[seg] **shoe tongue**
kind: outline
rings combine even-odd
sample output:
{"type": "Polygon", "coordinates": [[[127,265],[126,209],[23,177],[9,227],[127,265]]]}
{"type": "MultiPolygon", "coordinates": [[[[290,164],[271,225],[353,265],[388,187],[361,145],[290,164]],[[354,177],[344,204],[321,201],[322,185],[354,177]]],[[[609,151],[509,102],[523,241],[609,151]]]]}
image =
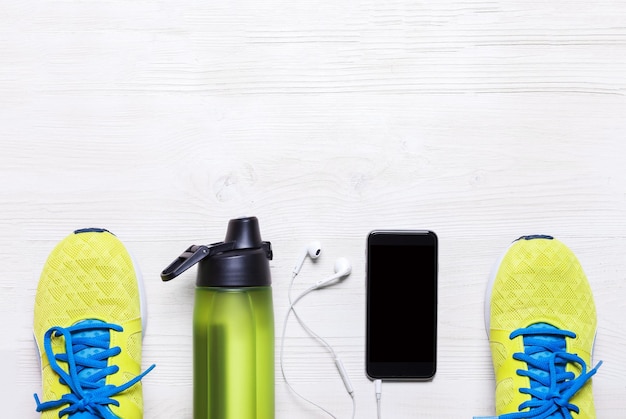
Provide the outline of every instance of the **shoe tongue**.
{"type": "MultiPolygon", "coordinates": [[[[547,335],[536,335],[531,338],[537,343],[545,343],[546,347],[556,348],[556,351],[561,352],[566,352],[566,345],[565,338],[561,336],[547,335]]],[[[549,388],[538,381],[530,379],[530,388],[543,394],[549,392],[549,388]]],[[[559,329],[549,324],[543,323],[538,323],[528,327],[528,329],[539,330],[546,330],[546,332],[559,329]]],[[[530,354],[528,355],[535,360],[542,360],[550,357],[553,352],[546,350],[530,354]]],[[[549,372],[537,368],[529,367],[529,371],[533,372],[542,378],[546,378],[549,377],[549,372]]],[[[560,361],[555,363],[557,375],[565,372],[566,362],[560,361]]],[[[545,418],[547,419],[563,419],[563,416],[559,413],[555,413],[552,415],[545,418]]],[[[524,341],[526,347],[526,337],[525,336],[524,341]]]]}
{"type": "Polygon", "coordinates": [[[71,414],[68,419],[94,419],[97,417],[92,414],[88,412],[76,412],[78,413],[71,414]]]}
{"type": "MultiPolygon", "coordinates": [[[[73,333],[73,338],[97,338],[103,340],[106,344],[107,350],[110,345],[110,333],[108,329],[100,328],[96,329],[88,329],[84,331],[73,333]]],[[[86,347],[79,350],[74,355],[85,358],[89,358],[106,350],[106,349],[94,347],[86,347]]],[[[101,371],[97,368],[83,368],[78,372],[78,376],[81,381],[89,380],[87,379],[99,371],[101,371]]],[[[69,415],[68,419],[95,419],[100,417],[88,412],[84,411],[82,412],[77,412],[69,415]]],[[[78,325],[95,325],[104,324],[103,321],[92,319],[88,319],[75,324],[78,325]]],[[[106,378],[101,378],[97,383],[101,386],[105,385],[106,378]]],[[[89,388],[84,391],[90,392],[89,388]]]]}
{"type": "MultiPolygon", "coordinates": [[[[98,338],[104,340],[107,344],[107,348],[108,348],[110,341],[110,334],[108,329],[95,329],[91,330],[87,330],[79,332],[73,334],[74,337],[87,338],[98,338]]],[[[84,358],[89,358],[106,350],[107,349],[93,347],[85,347],[74,354],[84,358]]],[[[84,368],[77,374],[81,380],[86,380],[100,370],[96,368],[84,368]]],[[[94,325],[103,324],[104,322],[97,320],[83,320],[75,325],[94,325]]],[[[105,380],[104,378],[98,381],[98,384],[104,384],[105,380]]]]}

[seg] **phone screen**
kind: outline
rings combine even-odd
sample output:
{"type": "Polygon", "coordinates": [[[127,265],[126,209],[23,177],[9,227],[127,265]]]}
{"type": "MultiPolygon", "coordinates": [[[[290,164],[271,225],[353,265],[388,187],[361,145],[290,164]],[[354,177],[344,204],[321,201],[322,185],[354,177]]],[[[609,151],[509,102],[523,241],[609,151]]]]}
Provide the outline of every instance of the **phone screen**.
{"type": "Polygon", "coordinates": [[[437,295],[437,237],[433,231],[374,231],[368,236],[367,253],[367,277],[366,374],[373,379],[423,380],[433,378],[436,369],[437,295]]]}

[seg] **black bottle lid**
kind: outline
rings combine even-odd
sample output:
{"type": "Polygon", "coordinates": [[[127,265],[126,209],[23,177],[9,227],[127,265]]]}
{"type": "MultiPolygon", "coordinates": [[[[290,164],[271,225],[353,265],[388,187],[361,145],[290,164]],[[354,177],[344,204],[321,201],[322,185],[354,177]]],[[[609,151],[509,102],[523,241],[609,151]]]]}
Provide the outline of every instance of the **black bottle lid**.
{"type": "Polygon", "coordinates": [[[262,241],[260,231],[258,219],[254,217],[243,217],[229,220],[225,241],[214,243],[209,245],[191,246],[166,268],[161,272],[162,281],[169,281],[182,273],[199,262],[196,285],[200,287],[238,287],[267,286],[271,285],[271,278],[269,262],[273,257],[270,241],[262,241]]]}

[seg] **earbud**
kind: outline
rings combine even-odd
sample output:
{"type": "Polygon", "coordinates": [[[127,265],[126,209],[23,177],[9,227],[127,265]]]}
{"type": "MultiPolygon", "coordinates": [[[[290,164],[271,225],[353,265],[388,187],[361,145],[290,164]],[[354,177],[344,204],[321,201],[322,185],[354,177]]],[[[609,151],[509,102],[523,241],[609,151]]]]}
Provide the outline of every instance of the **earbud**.
{"type": "Polygon", "coordinates": [[[321,252],[321,243],[318,241],[312,241],[304,248],[293,270],[293,276],[298,275],[302,267],[307,256],[314,260],[318,258],[321,252]]]}
{"type": "Polygon", "coordinates": [[[341,257],[336,260],[334,267],[335,274],[319,281],[315,284],[315,288],[321,288],[327,286],[332,282],[347,276],[351,273],[351,265],[348,259],[344,257],[341,257]]]}

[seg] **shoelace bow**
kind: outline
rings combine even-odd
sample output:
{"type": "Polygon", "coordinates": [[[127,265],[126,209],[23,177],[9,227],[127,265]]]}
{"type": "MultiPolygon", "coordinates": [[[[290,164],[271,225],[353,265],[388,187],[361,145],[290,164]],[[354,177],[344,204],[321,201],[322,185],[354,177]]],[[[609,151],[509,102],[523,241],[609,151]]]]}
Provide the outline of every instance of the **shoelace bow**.
{"type": "Polygon", "coordinates": [[[565,337],[575,338],[576,334],[568,330],[532,328],[519,329],[511,333],[510,339],[520,336],[524,337],[525,353],[514,353],[513,358],[526,363],[528,370],[517,369],[517,375],[525,376],[539,385],[534,388],[523,388],[518,391],[522,393],[531,395],[531,399],[519,405],[519,412],[502,415],[500,419],[517,419],[532,418],[541,419],[548,418],[555,414],[565,419],[572,419],[571,411],[579,413],[579,408],[569,401],[598,370],[602,363],[601,361],[592,369],[588,371],[586,363],[579,356],[564,351],[563,347],[559,345],[559,338],[563,343],[565,337]],[[581,371],[578,376],[565,370],[565,365],[569,363],[579,364],[581,371]],[[525,408],[530,409],[522,413],[525,408]]]}
{"type": "Polygon", "coordinates": [[[136,384],[156,366],[151,366],[144,372],[120,386],[102,384],[105,377],[120,370],[117,365],[107,366],[108,358],[117,355],[122,351],[119,347],[109,348],[109,333],[98,336],[76,336],[79,332],[98,330],[112,330],[120,332],[124,329],[118,325],[107,323],[89,323],[76,325],[66,328],[56,326],[49,329],[44,336],[44,348],[52,369],[59,375],[61,383],[68,386],[71,392],[62,396],[60,399],[41,403],[37,395],[34,395],[39,412],[56,408],[66,405],[70,405],[59,412],[59,417],[79,412],[87,412],[99,418],[108,419],[119,419],[109,411],[108,404],[119,406],[119,402],[111,397],[122,392],[136,384]],[[66,353],[54,354],[52,347],[52,339],[63,337],[65,344],[66,353]],[[95,347],[102,351],[87,357],[79,355],[79,351],[95,347]],[[87,368],[96,371],[87,378],[79,378],[79,373],[87,368]],[[63,362],[67,364],[68,373],[62,369],[58,362],[63,362]]]}

